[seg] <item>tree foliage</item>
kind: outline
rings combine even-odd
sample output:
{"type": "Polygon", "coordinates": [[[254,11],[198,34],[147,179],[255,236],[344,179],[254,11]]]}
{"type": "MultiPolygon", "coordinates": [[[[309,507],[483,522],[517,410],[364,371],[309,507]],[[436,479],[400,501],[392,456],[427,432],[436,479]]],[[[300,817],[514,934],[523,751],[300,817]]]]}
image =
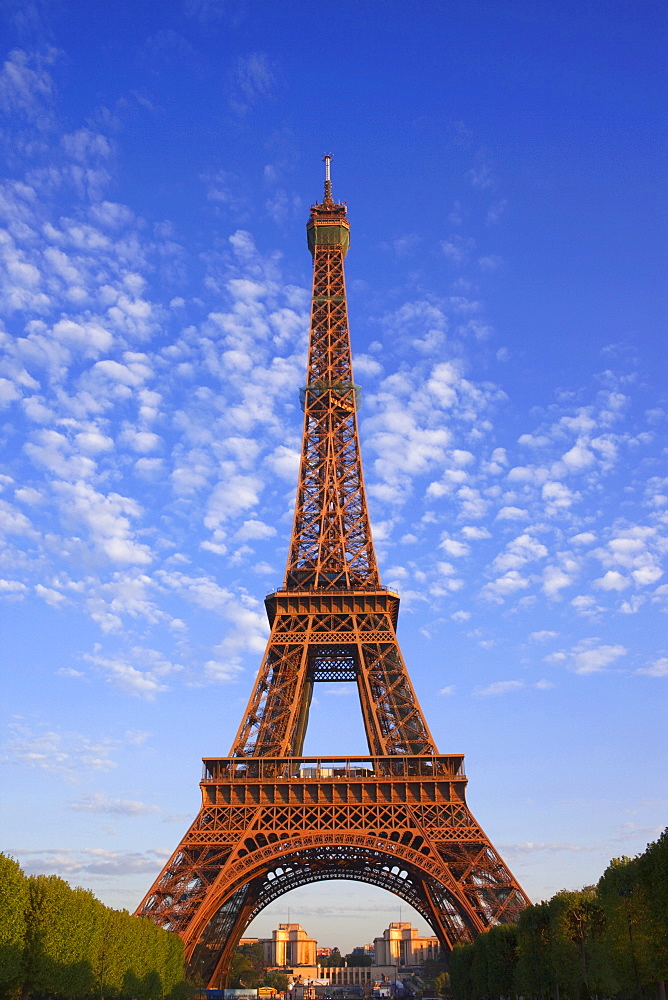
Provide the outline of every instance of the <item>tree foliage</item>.
{"type": "Polygon", "coordinates": [[[233,955],[229,977],[229,985],[236,988],[243,987],[252,988],[261,985],[274,985],[265,983],[266,967],[262,945],[258,944],[246,944],[238,947],[233,955]]]}
{"type": "Polygon", "coordinates": [[[176,935],[157,928],[151,921],[105,907],[87,890],[72,887],[56,876],[26,877],[13,859],[0,854],[0,997],[7,999],[50,996],[75,1000],[90,998],[152,1000],[182,1000],[184,993],[184,966],[182,941],[176,935]]]}
{"type": "Polygon", "coordinates": [[[493,927],[478,936],[473,944],[455,947],[450,960],[450,983],[454,1000],[508,1000],[514,996],[544,1000],[559,996],[560,1000],[586,1000],[591,996],[636,998],[656,992],[656,985],[668,980],[668,829],[637,858],[613,859],[596,887],[590,886],[578,891],[560,891],[550,900],[525,908],[517,925],[493,927]]]}
{"type": "Polygon", "coordinates": [[[26,931],[26,912],[28,900],[28,882],[18,863],[5,855],[0,854],[0,996],[8,995],[21,983],[26,931]]]}
{"type": "Polygon", "coordinates": [[[453,950],[450,957],[450,985],[455,1000],[474,1000],[475,995],[473,984],[473,964],[475,952],[474,944],[457,945],[453,950]]]}
{"type": "Polygon", "coordinates": [[[351,952],[345,956],[344,961],[350,967],[367,967],[372,965],[372,960],[371,956],[360,953],[351,952]]]}
{"type": "Polygon", "coordinates": [[[336,968],[343,967],[345,961],[338,947],[333,947],[330,956],[318,955],[317,960],[322,968],[336,968]]]}

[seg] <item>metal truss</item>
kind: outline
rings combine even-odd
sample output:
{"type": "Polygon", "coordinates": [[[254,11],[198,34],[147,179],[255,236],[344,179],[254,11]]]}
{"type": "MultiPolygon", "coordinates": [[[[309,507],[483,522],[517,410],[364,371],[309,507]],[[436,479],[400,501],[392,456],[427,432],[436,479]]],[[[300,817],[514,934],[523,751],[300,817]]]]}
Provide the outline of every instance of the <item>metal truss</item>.
{"type": "Polygon", "coordinates": [[[293,531],[286,571],[286,587],[304,589],[378,588],[380,584],[372,541],[364,487],[358,435],[356,411],[359,391],[353,380],[343,262],[349,229],[345,206],[326,201],[313,207],[309,227],[309,240],[314,258],[312,308],[307,383],[302,393],[304,412],[304,433],[293,531]]]}
{"type": "Polygon", "coordinates": [[[275,898],[302,884],[333,879],[355,879],[390,890],[421,912],[447,950],[494,923],[516,920],[527,899],[466,806],[462,755],[404,755],[353,758],[205,758],[201,811],[139,910],[183,936],[191,967],[213,984],[223,981],[234,945],[251,919],[275,898]]]}
{"type": "Polygon", "coordinates": [[[183,936],[190,972],[213,986],[224,985],[235,945],[252,919],[275,898],[296,887],[318,881],[352,879],[388,889],[413,906],[433,928],[445,952],[496,923],[516,921],[528,899],[471,814],[465,800],[466,779],[461,755],[439,755],[414,691],[396,637],[399,597],[380,585],[364,490],[356,414],[359,391],[353,380],[343,265],[350,238],[345,206],[332,201],[328,157],[324,201],[312,207],[306,234],[315,263],[307,383],[303,392],[304,434],[294,523],[283,588],[265,598],[271,633],[257,679],[228,757],[204,759],[201,810],[137,911],[183,936]],[[357,758],[301,757],[314,684],[322,682],[354,681],[357,686],[370,756],[357,758]]]}
{"type": "Polygon", "coordinates": [[[398,596],[379,589],[375,591],[318,592],[284,591],[269,595],[266,604],[272,627],[268,645],[247,710],[231,750],[232,757],[297,755],[302,752],[314,682],[352,679],[357,682],[363,718],[370,752],[376,754],[409,753],[435,753],[436,747],[423,716],[400,652],[394,625],[398,610],[398,596]]]}

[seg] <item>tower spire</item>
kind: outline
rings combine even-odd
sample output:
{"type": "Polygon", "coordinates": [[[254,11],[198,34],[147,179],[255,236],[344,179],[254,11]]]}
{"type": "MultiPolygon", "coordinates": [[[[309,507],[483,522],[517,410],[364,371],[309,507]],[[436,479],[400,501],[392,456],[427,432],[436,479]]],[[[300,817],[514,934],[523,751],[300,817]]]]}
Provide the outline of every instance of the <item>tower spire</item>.
{"type": "Polygon", "coordinates": [[[322,157],[325,164],[324,204],[332,203],[332,188],[330,172],[331,162],[334,154],[326,153],[322,157]]]}

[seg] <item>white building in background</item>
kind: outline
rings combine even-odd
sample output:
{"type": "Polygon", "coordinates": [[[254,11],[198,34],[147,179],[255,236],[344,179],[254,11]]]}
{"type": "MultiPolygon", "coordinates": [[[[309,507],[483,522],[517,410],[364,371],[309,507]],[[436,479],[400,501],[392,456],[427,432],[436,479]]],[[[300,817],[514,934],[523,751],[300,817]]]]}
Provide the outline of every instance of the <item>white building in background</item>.
{"type": "Polygon", "coordinates": [[[309,1000],[320,995],[326,983],[334,990],[349,987],[362,987],[367,995],[378,981],[390,991],[400,969],[418,967],[430,960],[438,959],[440,951],[439,938],[420,936],[419,931],[408,922],[392,922],[381,937],[374,939],[373,952],[370,945],[361,946],[355,951],[373,956],[373,966],[356,966],[324,967],[318,964],[316,939],[310,938],[299,923],[280,924],[269,939],[243,938],[238,944],[261,944],[265,962],[269,968],[284,970],[299,987],[294,1000],[309,1000]]]}
{"type": "Polygon", "coordinates": [[[425,937],[420,935],[418,929],[414,927],[408,922],[391,922],[388,928],[383,932],[383,937],[374,938],[375,966],[418,966],[429,960],[437,960],[440,952],[440,943],[436,936],[425,937]]]}
{"type": "Polygon", "coordinates": [[[239,945],[259,943],[263,948],[265,964],[269,967],[293,970],[303,976],[316,976],[318,970],[316,956],[317,940],[308,937],[306,931],[297,923],[280,923],[278,928],[272,931],[272,937],[263,939],[242,938],[239,945]]]}

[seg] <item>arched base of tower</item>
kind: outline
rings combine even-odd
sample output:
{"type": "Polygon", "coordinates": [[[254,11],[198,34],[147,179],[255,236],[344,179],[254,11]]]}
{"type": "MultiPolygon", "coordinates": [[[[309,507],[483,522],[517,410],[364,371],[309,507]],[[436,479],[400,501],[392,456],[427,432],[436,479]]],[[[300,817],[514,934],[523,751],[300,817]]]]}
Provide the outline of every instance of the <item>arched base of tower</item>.
{"type": "Polygon", "coordinates": [[[528,900],[467,808],[461,756],[425,756],[346,759],[265,758],[250,760],[227,758],[205,761],[202,810],[138,911],[183,936],[191,975],[212,985],[224,984],[234,949],[247,926],[263,908],[289,890],[314,882],[347,879],[363,882],[391,891],[416,909],[430,925],[446,951],[495,923],[516,921],[528,900]]]}

